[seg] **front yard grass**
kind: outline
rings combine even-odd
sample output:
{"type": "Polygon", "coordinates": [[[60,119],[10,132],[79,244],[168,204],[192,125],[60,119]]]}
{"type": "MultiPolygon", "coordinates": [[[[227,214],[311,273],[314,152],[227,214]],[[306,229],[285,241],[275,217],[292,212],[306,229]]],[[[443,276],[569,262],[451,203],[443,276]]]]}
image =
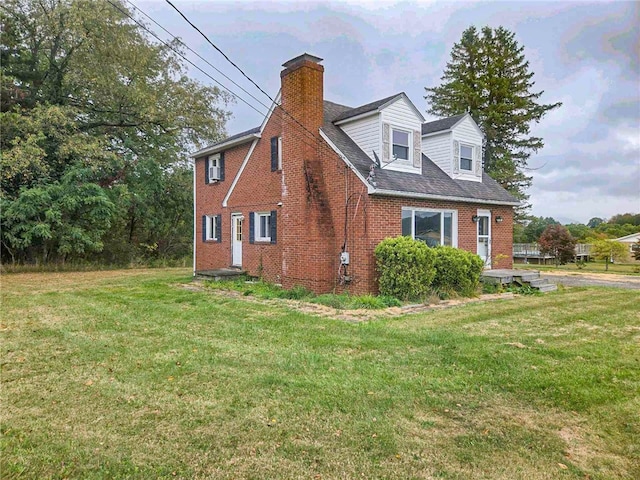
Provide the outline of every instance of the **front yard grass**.
{"type": "Polygon", "coordinates": [[[577,287],[539,296],[465,306],[354,324],[314,316],[272,303],[265,304],[182,287],[191,278],[185,269],[49,274],[19,274],[2,276],[2,385],[0,477],[15,478],[356,479],[627,479],[640,478],[640,291],[577,287]]]}

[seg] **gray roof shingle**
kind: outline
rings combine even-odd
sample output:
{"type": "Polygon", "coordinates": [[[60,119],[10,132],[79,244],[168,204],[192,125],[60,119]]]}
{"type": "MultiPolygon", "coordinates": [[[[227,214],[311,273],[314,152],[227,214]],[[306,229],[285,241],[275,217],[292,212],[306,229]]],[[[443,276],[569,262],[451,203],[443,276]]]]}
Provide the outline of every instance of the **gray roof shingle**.
{"type": "Polygon", "coordinates": [[[454,116],[429,122],[422,124],[422,135],[450,129],[454,125],[467,114],[462,114],[454,116]]]}
{"type": "Polygon", "coordinates": [[[346,107],[345,106],[346,110],[332,120],[335,122],[339,122],[339,121],[376,110],[383,105],[392,100],[404,94],[402,92],[396,94],[374,102],[354,108],[346,107]]]}
{"type": "MultiPolygon", "coordinates": [[[[452,179],[425,155],[422,154],[422,175],[379,168],[375,169],[376,190],[398,191],[404,194],[429,195],[471,200],[487,201],[508,204],[515,204],[519,201],[511,195],[494,180],[483,172],[482,182],[478,182],[452,179]]],[[[368,177],[371,166],[374,162],[341,128],[333,124],[339,118],[345,118],[344,114],[352,109],[332,102],[324,101],[324,123],[322,130],[336,147],[342,152],[364,178],[368,177]]]]}

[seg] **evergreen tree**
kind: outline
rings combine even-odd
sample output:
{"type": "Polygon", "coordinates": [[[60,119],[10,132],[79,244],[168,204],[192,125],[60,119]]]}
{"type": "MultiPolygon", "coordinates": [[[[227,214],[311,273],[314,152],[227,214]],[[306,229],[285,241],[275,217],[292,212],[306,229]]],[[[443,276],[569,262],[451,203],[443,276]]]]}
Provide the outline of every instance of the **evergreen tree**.
{"type": "Polygon", "coordinates": [[[495,28],[485,27],[480,32],[472,26],[463,32],[460,42],[455,44],[441,80],[442,85],[431,88],[426,88],[430,114],[441,116],[452,116],[468,111],[485,132],[484,159],[485,171],[517,198],[524,200],[529,199],[526,190],[531,184],[531,176],[527,175],[527,162],[530,155],[543,147],[543,138],[529,135],[532,122],[539,122],[546,112],[559,107],[562,103],[544,104],[537,103],[543,91],[532,93],[534,73],[529,70],[529,64],[524,55],[524,47],[518,44],[514,33],[502,27],[495,28]]]}

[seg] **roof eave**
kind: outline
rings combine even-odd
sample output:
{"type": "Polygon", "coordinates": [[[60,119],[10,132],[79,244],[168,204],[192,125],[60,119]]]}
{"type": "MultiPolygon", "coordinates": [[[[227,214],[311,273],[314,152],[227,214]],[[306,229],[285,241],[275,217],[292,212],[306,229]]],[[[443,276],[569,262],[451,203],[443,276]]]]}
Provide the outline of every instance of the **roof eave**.
{"type": "Polygon", "coordinates": [[[217,153],[230,148],[247,143],[257,138],[261,138],[261,133],[253,133],[228,141],[224,141],[218,144],[202,149],[191,154],[189,158],[198,158],[203,156],[212,154],[217,153]]]}
{"type": "Polygon", "coordinates": [[[421,193],[415,192],[380,189],[375,188],[370,194],[372,195],[391,196],[420,199],[433,200],[440,200],[461,202],[468,203],[475,203],[495,205],[520,206],[521,202],[518,201],[514,202],[473,198],[439,195],[421,193]]]}
{"type": "Polygon", "coordinates": [[[380,113],[380,109],[376,109],[369,111],[352,117],[348,117],[337,121],[338,122],[334,122],[334,125],[338,126],[365,118],[369,117],[370,116],[376,115],[380,113]]]}

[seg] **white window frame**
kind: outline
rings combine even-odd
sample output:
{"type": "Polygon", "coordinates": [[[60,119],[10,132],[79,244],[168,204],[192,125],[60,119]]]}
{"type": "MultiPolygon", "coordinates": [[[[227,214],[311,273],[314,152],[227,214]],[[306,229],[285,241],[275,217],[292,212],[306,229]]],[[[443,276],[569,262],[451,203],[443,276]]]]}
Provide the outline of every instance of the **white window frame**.
{"type": "Polygon", "coordinates": [[[440,245],[444,245],[444,214],[449,212],[452,216],[451,235],[451,246],[458,248],[458,210],[452,209],[436,209],[419,207],[403,206],[402,208],[402,212],[407,211],[411,211],[411,237],[415,239],[415,212],[440,213],[440,245]]]}
{"type": "Polygon", "coordinates": [[[282,170],[282,137],[278,137],[277,145],[278,151],[278,167],[277,165],[278,170],[282,170]]]}
{"type": "MultiPolygon", "coordinates": [[[[460,172],[470,173],[474,172],[475,153],[475,149],[478,148],[477,146],[461,142],[459,142],[459,146],[458,159],[459,164],[458,165],[460,172]],[[463,158],[462,153],[462,147],[471,148],[471,157],[469,158],[471,161],[470,169],[462,168],[462,161],[463,158]]],[[[468,157],[463,157],[466,158],[468,157]]]]}
{"type": "Polygon", "coordinates": [[[271,212],[255,212],[255,223],[254,240],[257,242],[271,242],[271,235],[270,237],[271,230],[271,212]],[[261,219],[265,218],[265,231],[266,232],[261,232],[261,219]],[[263,233],[266,235],[261,235],[263,233]]]}
{"type": "Polygon", "coordinates": [[[218,233],[216,230],[216,215],[206,215],[205,232],[205,241],[218,241],[218,233]]]}
{"type": "MultiPolygon", "coordinates": [[[[412,157],[413,153],[413,144],[412,146],[413,138],[413,133],[410,131],[392,126],[390,128],[390,144],[392,160],[394,162],[400,162],[398,163],[413,165],[413,161],[412,157]],[[408,152],[408,158],[406,159],[395,158],[393,152],[395,144],[393,140],[394,133],[395,131],[406,134],[408,139],[408,146],[407,144],[408,152]]],[[[404,147],[404,145],[397,144],[400,146],[404,147]]]]}
{"type": "Polygon", "coordinates": [[[209,183],[213,183],[220,180],[220,154],[215,154],[207,158],[207,166],[209,173],[209,183]]]}

